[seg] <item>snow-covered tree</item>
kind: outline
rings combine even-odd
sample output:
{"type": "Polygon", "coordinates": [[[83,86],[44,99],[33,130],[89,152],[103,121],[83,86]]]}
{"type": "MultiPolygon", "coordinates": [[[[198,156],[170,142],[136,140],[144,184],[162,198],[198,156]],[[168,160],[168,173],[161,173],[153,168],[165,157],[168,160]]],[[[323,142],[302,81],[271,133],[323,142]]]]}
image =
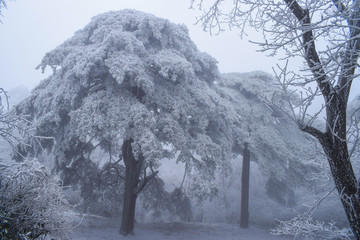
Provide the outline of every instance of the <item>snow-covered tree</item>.
{"type": "Polygon", "coordinates": [[[37,239],[46,235],[59,236],[63,237],[66,230],[67,224],[64,214],[68,206],[66,201],[63,196],[62,188],[59,179],[55,178],[44,165],[40,164],[37,160],[27,160],[22,163],[15,163],[10,161],[10,152],[6,148],[12,148],[15,153],[21,155],[20,150],[23,147],[29,147],[24,138],[32,139],[35,143],[41,137],[36,137],[30,123],[26,120],[26,116],[16,115],[13,111],[9,111],[9,95],[0,87],[0,135],[2,143],[2,149],[0,171],[0,239],[37,239]]]}
{"type": "Polygon", "coordinates": [[[276,200],[284,205],[290,206],[295,204],[296,200],[294,193],[294,189],[299,186],[309,186],[313,185],[315,181],[323,180],[327,180],[326,175],[322,173],[322,156],[312,150],[316,143],[313,139],[300,131],[296,128],[296,124],[282,111],[275,105],[268,101],[266,97],[271,98],[279,89],[275,86],[276,81],[271,75],[261,72],[252,72],[250,73],[233,73],[223,74],[219,85],[221,90],[228,95],[229,100],[233,105],[237,113],[241,117],[238,123],[243,135],[240,138],[250,143],[250,147],[252,154],[252,160],[258,163],[260,168],[269,179],[266,188],[269,196],[276,200]]]}
{"type": "Polygon", "coordinates": [[[67,202],[63,195],[62,188],[60,180],[52,175],[47,167],[40,163],[36,160],[27,160],[21,163],[13,163],[9,166],[5,165],[0,165],[0,235],[1,239],[38,239],[47,235],[63,238],[69,226],[64,213],[69,210],[67,202]]]}
{"type": "Polygon", "coordinates": [[[221,31],[224,23],[232,27],[239,28],[242,34],[246,34],[248,26],[255,28],[263,33],[264,41],[259,43],[263,51],[268,51],[273,57],[276,53],[281,53],[286,62],[284,67],[279,66],[277,75],[288,98],[283,104],[288,104],[293,111],[293,115],[300,129],[318,139],[327,157],[333,178],[351,227],[356,238],[360,240],[360,200],[357,181],[350,158],[347,134],[347,105],[352,82],[357,76],[358,61],[360,49],[359,35],[360,31],[360,9],[359,1],[343,0],[322,1],[302,0],[264,1],[236,0],[230,5],[222,5],[223,1],[201,1],[192,0],[192,5],[199,4],[200,8],[205,8],[204,13],[199,20],[205,28],[221,31]],[[309,109],[317,95],[322,97],[324,103],[317,113],[312,114],[309,109]],[[324,109],[326,123],[324,129],[318,128],[313,122],[324,109]],[[298,66],[292,66],[292,60],[298,58],[303,60],[304,64],[298,72],[298,66]],[[295,93],[301,96],[301,101],[293,101],[295,93]]]}
{"type": "Polygon", "coordinates": [[[39,155],[50,151],[54,157],[53,162],[47,163],[59,171],[66,184],[87,180],[88,186],[82,189],[94,188],[97,173],[107,164],[112,164],[110,170],[114,175],[125,178],[125,190],[121,233],[126,235],[133,232],[135,204],[138,194],[157,173],[157,169],[163,159],[177,157],[177,161],[185,163],[188,177],[192,180],[191,189],[201,196],[214,194],[216,190],[213,180],[215,170],[227,171],[227,160],[232,157],[234,141],[238,128],[234,127],[238,117],[227,100],[219,94],[215,82],[219,77],[216,62],[212,57],[199,51],[190,39],[185,26],[173,24],[166,20],[133,10],[118,11],[95,16],[88,25],[51,52],[47,53],[39,67],[43,70],[48,66],[52,67],[54,73],[33,90],[32,95],[16,108],[19,114],[27,114],[41,136],[50,136],[55,139],[41,141],[43,149],[34,147],[26,150],[29,154],[39,155]]]}
{"type": "Polygon", "coordinates": [[[25,116],[21,115],[14,114],[14,112],[10,111],[10,104],[8,93],[2,88],[0,88],[0,136],[2,140],[9,144],[12,149],[16,152],[21,155],[18,146],[27,145],[23,138],[28,137],[35,137],[29,122],[27,121],[25,116]]]}

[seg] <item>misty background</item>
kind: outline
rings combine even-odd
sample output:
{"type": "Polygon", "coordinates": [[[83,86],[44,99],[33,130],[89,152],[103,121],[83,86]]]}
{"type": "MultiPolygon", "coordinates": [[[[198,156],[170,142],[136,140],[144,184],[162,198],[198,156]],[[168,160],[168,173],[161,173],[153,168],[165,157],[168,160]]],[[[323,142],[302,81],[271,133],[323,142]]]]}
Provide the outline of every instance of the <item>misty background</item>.
{"type": "Polygon", "coordinates": [[[248,40],[260,36],[255,33],[251,36],[241,39],[236,31],[231,32],[227,30],[219,35],[211,36],[208,32],[204,32],[200,25],[195,25],[196,19],[200,12],[193,9],[189,9],[190,1],[177,1],[155,0],[151,1],[133,0],[124,1],[110,0],[101,1],[91,0],[78,0],[74,1],[38,0],[30,1],[18,0],[8,2],[8,9],[3,10],[2,24],[0,24],[0,34],[1,38],[0,51],[0,83],[6,90],[21,85],[31,89],[48,75],[50,71],[43,74],[36,69],[45,53],[53,49],[72,36],[74,32],[82,28],[97,14],[109,11],[130,8],[153,14],[158,17],[166,18],[172,22],[184,24],[188,27],[190,36],[200,50],[208,53],[217,59],[220,72],[246,72],[260,70],[271,73],[275,61],[256,51],[258,47],[248,42],[248,40]]]}
{"type": "MultiPolygon", "coordinates": [[[[197,10],[189,9],[189,1],[168,1],[164,0],[144,1],[85,1],[81,0],[73,1],[34,0],[34,1],[17,0],[8,2],[8,9],[3,9],[0,27],[1,42],[0,47],[0,87],[9,90],[10,104],[18,103],[33,88],[53,72],[49,68],[44,74],[35,69],[40,63],[44,55],[71,37],[78,30],[83,28],[90,20],[95,15],[112,10],[135,9],[166,19],[173,23],[185,24],[189,30],[190,37],[200,51],[208,53],[218,61],[218,65],[220,73],[235,72],[240,73],[256,71],[262,71],[272,74],[272,68],[278,61],[277,57],[271,59],[262,53],[256,52],[257,46],[249,42],[249,40],[262,40],[257,32],[250,32],[249,36],[241,39],[237,32],[227,30],[219,35],[211,36],[208,32],[204,32],[200,25],[196,25],[196,17],[201,13],[197,10]]],[[[259,177],[251,179],[251,199],[261,199],[251,203],[251,219],[261,224],[273,224],[274,217],[290,217],[296,211],[300,212],[307,209],[306,204],[310,204],[320,196],[322,196],[321,187],[309,190],[305,188],[296,188],[294,192],[286,193],[286,201],[281,203],[282,199],[269,200],[268,196],[264,197],[265,189],[258,187],[266,185],[271,177],[263,175],[257,163],[252,163],[251,175],[259,177]],[[297,198],[296,203],[291,203],[291,194],[295,194],[297,198]],[[264,212],[258,211],[264,208],[264,212]]],[[[214,201],[205,201],[193,211],[194,219],[199,222],[236,222],[239,218],[239,213],[232,214],[233,209],[237,209],[240,204],[236,201],[240,196],[238,185],[240,183],[241,161],[240,157],[231,162],[236,172],[228,178],[218,178],[222,185],[220,197],[214,201]],[[211,208],[215,211],[207,211],[211,208]]],[[[341,225],[347,225],[336,194],[332,194],[329,201],[325,203],[325,207],[320,209],[318,215],[321,220],[328,220],[332,214],[341,225]],[[327,209],[334,209],[330,215],[327,209]]],[[[161,167],[168,170],[161,171],[160,177],[167,179],[175,178],[163,187],[167,191],[172,191],[181,183],[183,171],[167,171],[176,169],[179,165],[171,161],[161,167]]],[[[248,79],[258,80],[265,77],[261,74],[248,75],[224,75],[228,80],[228,87],[232,88],[232,81],[248,79]]],[[[149,216],[146,208],[140,209],[138,213],[143,220],[151,222],[153,216],[149,216]]],[[[359,93],[359,82],[355,80],[350,101],[359,93]]],[[[247,94],[235,92],[238,99],[243,97],[245,102],[247,94]]],[[[74,195],[72,202],[77,203],[77,194],[69,193],[74,195]]],[[[256,95],[264,87],[253,89],[256,95]]],[[[285,136],[286,129],[282,132],[285,136]]]]}

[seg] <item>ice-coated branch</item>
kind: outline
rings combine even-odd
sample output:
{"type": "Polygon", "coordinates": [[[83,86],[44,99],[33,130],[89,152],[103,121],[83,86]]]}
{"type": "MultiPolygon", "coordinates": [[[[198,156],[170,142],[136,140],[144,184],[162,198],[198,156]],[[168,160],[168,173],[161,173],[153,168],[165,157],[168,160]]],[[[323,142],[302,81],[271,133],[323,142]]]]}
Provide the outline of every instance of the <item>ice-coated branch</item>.
{"type": "Polygon", "coordinates": [[[343,91],[343,95],[347,103],[347,101],[350,93],[350,89],[352,84],[353,79],[355,78],[354,74],[357,67],[357,62],[359,58],[360,46],[360,42],[359,38],[360,32],[360,14],[359,7],[357,7],[357,11],[354,11],[353,15],[349,21],[349,30],[350,34],[349,39],[347,42],[346,50],[342,59],[341,63],[341,67],[338,85],[340,90],[343,91]]]}
{"type": "Polygon", "coordinates": [[[326,75],[323,65],[320,59],[316,48],[315,43],[313,32],[311,25],[311,19],[310,15],[309,10],[303,8],[299,5],[297,1],[293,0],[284,0],[289,8],[290,8],[292,12],[296,17],[300,23],[302,27],[303,36],[302,36],[304,51],[305,58],[310,70],[313,74],[320,89],[324,97],[326,102],[328,102],[328,99],[331,92],[331,86],[326,75]]]}

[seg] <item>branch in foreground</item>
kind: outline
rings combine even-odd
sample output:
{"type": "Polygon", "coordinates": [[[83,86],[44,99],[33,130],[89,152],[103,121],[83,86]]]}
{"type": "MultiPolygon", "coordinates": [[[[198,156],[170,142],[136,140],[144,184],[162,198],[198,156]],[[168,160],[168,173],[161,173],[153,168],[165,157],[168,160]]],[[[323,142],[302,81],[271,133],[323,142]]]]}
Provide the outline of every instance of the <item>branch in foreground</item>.
{"type": "Polygon", "coordinates": [[[322,143],[324,142],[325,138],[325,133],[314,127],[309,125],[307,125],[299,121],[297,123],[300,130],[306,132],[315,137],[322,143]]]}
{"type": "Polygon", "coordinates": [[[320,240],[335,239],[349,240],[353,239],[353,235],[351,229],[347,228],[340,229],[335,226],[335,223],[329,223],[327,224],[323,222],[312,220],[311,216],[305,215],[307,216],[298,216],[288,221],[280,221],[280,226],[270,232],[275,235],[290,235],[295,237],[295,239],[316,239],[320,240]]]}

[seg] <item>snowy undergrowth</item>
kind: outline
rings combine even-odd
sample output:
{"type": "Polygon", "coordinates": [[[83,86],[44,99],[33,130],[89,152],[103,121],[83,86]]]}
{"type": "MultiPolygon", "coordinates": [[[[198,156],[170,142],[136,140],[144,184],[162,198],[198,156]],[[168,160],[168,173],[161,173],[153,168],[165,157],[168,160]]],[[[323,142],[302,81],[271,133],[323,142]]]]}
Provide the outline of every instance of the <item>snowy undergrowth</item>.
{"type": "Polygon", "coordinates": [[[280,225],[275,229],[271,231],[275,235],[289,235],[294,236],[294,239],[311,240],[325,240],[330,239],[349,240],[353,239],[353,235],[350,228],[343,228],[341,229],[335,226],[335,223],[325,223],[321,221],[317,221],[311,218],[311,216],[303,215],[305,216],[298,216],[288,221],[280,221],[280,225]]]}
{"type": "Polygon", "coordinates": [[[0,164],[0,239],[40,239],[47,235],[54,236],[64,236],[68,227],[65,212],[69,210],[68,204],[62,193],[62,189],[60,180],[51,174],[47,168],[36,160],[26,160],[21,163],[13,163],[8,166],[0,164]]]}
{"type": "MultiPolygon", "coordinates": [[[[120,219],[115,219],[92,216],[86,216],[78,227],[74,229],[70,235],[70,239],[75,240],[96,240],[100,239],[107,240],[117,240],[121,239],[132,240],[204,240],[216,240],[220,239],[225,240],[281,240],[292,239],[288,237],[271,235],[269,231],[255,227],[251,227],[247,229],[240,229],[238,225],[234,224],[209,224],[187,223],[174,222],[172,223],[155,223],[143,224],[139,223],[135,224],[135,235],[126,237],[119,235],[120,219]]],[[[73,218],[75,226],[81,219],[81,216],[73,218]]]]}

